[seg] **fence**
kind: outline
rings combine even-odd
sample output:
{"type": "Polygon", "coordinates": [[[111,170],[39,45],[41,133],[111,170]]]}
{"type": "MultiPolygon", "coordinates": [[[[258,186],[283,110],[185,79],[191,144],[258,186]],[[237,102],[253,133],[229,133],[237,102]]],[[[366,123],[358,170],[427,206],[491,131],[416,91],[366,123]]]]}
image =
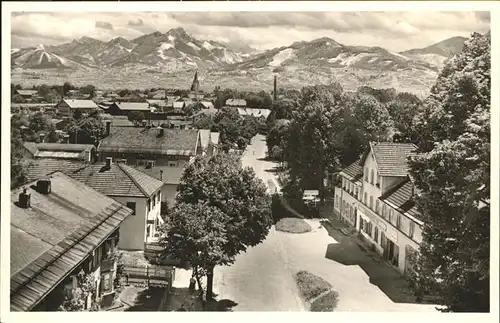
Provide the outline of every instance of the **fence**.
{"type": "Polygon", "coordinates": [[[154,265],[145,267],[133,266],[129,266],[127,265],[123,267],[123,273],[125,280],[127,284],[149,286],[155,285],[156,286],[161,286],[170,288],[175,277],[175,269],[170,266],[156,266],[154,265]]]}

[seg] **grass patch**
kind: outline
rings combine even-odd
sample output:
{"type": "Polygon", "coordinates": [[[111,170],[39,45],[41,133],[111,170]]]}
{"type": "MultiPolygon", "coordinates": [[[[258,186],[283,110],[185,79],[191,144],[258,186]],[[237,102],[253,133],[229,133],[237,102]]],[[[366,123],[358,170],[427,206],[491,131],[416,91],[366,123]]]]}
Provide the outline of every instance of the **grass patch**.
{"type": "Polygon", "coordinates": [[[303,298],[308,302],[316,297],[332,288],[331,284],[322,278],[311,273],[307,271],[300,271],[295,275],[295,279],[300,293],[303,298]]]}
{"type": "Polygon", "coordinates": [[[339,296],[337,292],[332,290],[328,293],[324,295],[313,301],[310,307],[310,311],[315,312],[330,312],[334,310],[337,306],[338,302],[338,298],[339,296]]]}
{"type": "Polygon", "coordinates": [[[305,221],[301,219],[295,218],[283,218],[276,223],[276,230],[284,232],[293,233],[303,233],[310,232],[312,229],[310,225],[305,221]]]}

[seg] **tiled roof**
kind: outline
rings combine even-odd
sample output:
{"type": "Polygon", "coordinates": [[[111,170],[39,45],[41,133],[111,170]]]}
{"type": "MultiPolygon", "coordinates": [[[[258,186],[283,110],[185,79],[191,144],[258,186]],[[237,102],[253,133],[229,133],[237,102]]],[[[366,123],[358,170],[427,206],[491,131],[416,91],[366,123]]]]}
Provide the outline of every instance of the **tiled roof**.
{"type": "Polygon", "coordinates": [[[67,103],[72,109],[77,109],[81,108],[88,109],[97,109],[99,108],[95,102],[91,100],[79,100],[67,99],[62,100],[67,103]]]}
{"type": "Polygon", "coordinates": [[[178,185],[180,182],[184,168],[182,167],[160,166],[154,166],[150,168],[147,168],[143,165],[139,166],[134,167],[142,172],[147,174],[161,181],[165,184],[178,185]]]}
{"type": "Polygon", "coordinates": [[[127,111],[150,111],[149,103],[145,102],[121,102],[119,103],[115,103],[118,107],[120,110],[127,111]]]}
{"type": "Polygon", "coordinates": [[[31,182],[25,187],[30,195],[30,208],[22,208],[18,206],[18,196],[22,191],[22,187],[11,191],[11,285],[10,289],[11,311],[29,311],[69,274],[103,241],[118,228],[121,223],[132,211],[121,204],[60,172],[50,174],[51,186],[51,192],[47,194],[39,194],[31,182]]]}
{"type": "Polygon", "coordinates": [[[173,102],[178,100],[179,98],[180,100],[180,96],[166,96],[167,102],[173,102]]]}
{"type": "Polygon", "coordinates": [[[159,136],[160,130],[155,128],[123,127],[111,127],[110,135],[102,140],[98,148],[99,152],[138,153],[156,153],[172,155],[195,155],[198,135],[198,130],[178,129],[163,129],[163,136],[159,136]]]}
{"type": "Polygon", "coordinates": [[[208,101],[201,101],[200,103],[207,109],[212,109],[214,108],[214,104],[212,102],[208,101]]]}
{"type": "Polygon", "coordinates": [[[37,179],[41,178],[51,173],[58,171],[62,171],[67,174],[84,167],[88,164],[80,161],[65,160],[55,159],[37,159],[29,162],[26,169],[26,176],[28,181],[33,181],[37,179]]]}
{"type": "Polygon", "coordinates": [[[89,152],[96,147],[92,145],[78,144],[50,143],[43,143],[25,142],[24,147],[36,158],[50,158],[73,159],[85,159],[85,153],[89,152]]]}
{"type": "Polygon", "coordinates": [[[77,144],[55,143],[35,143],[38,150],[41,151],[60,151],[75,152],[79,152],[90,151],[95,148],[95,146],[88,144],[77,144]]]}
{"type": "Polygon", "coordinates": [[[362,178],[363,174],[363,169],[361,165],[360,164],[360,160],[357,161],[351,164],[342,170],[341,172],[352,178],[352,181],[356,182],[358,180],[356,179],[362,178]]]}
{"type": "Polygon", "coordinates": [[[37,143],[35,142],[24,142],[23,144],[24,148],[30,152],[31,154],[36,155],[36,154],[38,151],[37,143]]]}
{"type": "Polygon", "coordinates": [[[145,101],[151,105],[158,105],[160,107],[165,107],[167,106],[167,102],[164,100],[149,99],[145,101]]]}
{"type": "Polygon", "coordinates": [[[123,196],[146,197],[150,197],[156,190],[160,189],[163,184],[154,178],[145,174],[138,172],[129,166],[119,163],[112,163],[110,169],[106,168],[105,163],[96,163],[67,174],[77,180],[93,188],[103,194],[110,196],[123,196]]]}
{"type": "Polygon", "coordinates": [[[179,102],[175,101],[177,102],[173,102],[172,106],[174,107],[172,108],[181,109],[184,107],[185,103],[184,101],[179,102]]]}
{"type": "Polygon", "coordinates": [[[414,184],[410,180],[406,180],[395,187],[380,197],[380,201],[381,200],[392,205],[391,206],[395,207],[397,211],[403,214],[406,214],[420,221],[421,221],[420,213],[417,208],[414,201],[413,196],[414,184]]]}
{"type": "Polygon", "coordinates": [[[408,168],[407,157],[414,155],[417,148],[414,144],[398,143],[383,142],[381,143],[370,143],[371,148],[377,165],[378,174],[382,176],[408,176],[408,168]]]}

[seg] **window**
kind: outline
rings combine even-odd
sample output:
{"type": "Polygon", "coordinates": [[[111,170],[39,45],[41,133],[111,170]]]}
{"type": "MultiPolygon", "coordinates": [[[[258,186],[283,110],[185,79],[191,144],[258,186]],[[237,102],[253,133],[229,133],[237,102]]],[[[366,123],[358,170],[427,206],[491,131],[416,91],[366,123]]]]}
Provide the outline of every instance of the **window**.
{"type": "Polygon", "coordinates": [[[368,168],[365,168],[365,173],[364,171],[365,175],[365,181],[368,181],[368,172],[369,174],[368,168]]]}
{"type": "Polygon", "coordinates": [[[414,234],[415,226],[415,222],[411,221],[410,224],[409,230],[409,234],[410,238],[413,238],[414,234]]]}
{"type": "Polygon", "coordinates": [[[134,202],[127,202],[126,204],[127,208],[129,208],[133,211],[132,214],[133,215],[137,214],[136,213],[136,203],[134,202]]]}
{"type": "Polygon", "coordinates": [[[379,187],[380,187],[381,180],[381,176],[379,175],[377,175],[377,179],[376,186],[379,187]]]}
{"type": "Polygon", "coordinates": [[[382,216],[385,220],[386,219],[387,213],[387,208],[385,204],[382,204],[382,216]]]}
{"type": "Polygon", "coordinates": [[[342,179],[342,187],[345,191],[346,187],[346,181],[343,177],[342,179]]]}
{"type": "Polygon", "coordinates": [[[377,244],[378,244],[378,234],[379,232],[378,227],[375,227],[374,235],[374,239],[377,244]]]}
{"type": "Polygon", "coordinates": [[[375,206],[375,212],[378,214],[380,214],[380,204],[378,199],[376,199],[375,206]]]}
{"type": "Polygon", "coordinates": [[[374,184],[374,171],[372,168],[370,176],[370,182],[373,186],[374,184]]]}
{"type": "Polygon", "coordinates": [[[373,209],[373,196],[370,196],[369,199],[369,205],[370,209],[373,209]]]}
{"type": "Polygon", "coordinates": [[[168,162],[168,166],[171,167],[176,167],[177,165],[177,163],[175,162],[168,162]]]}
{"type": "Polygon", "coordinates": [[[389,219],[388,219],[391,224],[393,221],[393,210],[391,209],[389,209],[389,219]]]}
{"type": "Polygon", "coordinates": [[[367,204],[367,192],[365,192],[364,195],[364,203],[367,204]]]}
{"type": "Polygon", "coordinates": [[[401,226],[401,215],[397,215],[396,224],[396,226],[399,230],[401,226]]]}
{"type": "Polygon", "coordinates": [[[155,194],[152,198],[152,208],[154,208],[156,204],[156,196],[155,194]]]}

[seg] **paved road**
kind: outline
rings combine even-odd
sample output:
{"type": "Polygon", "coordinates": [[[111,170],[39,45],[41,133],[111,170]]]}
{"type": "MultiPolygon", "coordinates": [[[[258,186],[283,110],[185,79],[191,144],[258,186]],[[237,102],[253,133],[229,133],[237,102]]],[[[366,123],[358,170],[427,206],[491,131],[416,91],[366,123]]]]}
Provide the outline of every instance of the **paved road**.
{"type": "MultiPolygon", "coordinates": [[[[236,311],[300,311],[304,309],[299,298],[292,271],[279,234],[272,228],[264,243],[250,249],[245,253],[239,255],[233,265],[228,267],[216,267],[214,275],[214,292],[218,294],[218,299],[229,299],[239,304],[232,309],[236,311]]],[[[243,166],[249,166],[253,167],[257,175],[269,186],[268,180],[273,180],[274,174],[265,171],[274,167],[275,163],[259,160],[265,157],[266,151],[265,136],[255,136],[242,158],[243,166]]]]}

